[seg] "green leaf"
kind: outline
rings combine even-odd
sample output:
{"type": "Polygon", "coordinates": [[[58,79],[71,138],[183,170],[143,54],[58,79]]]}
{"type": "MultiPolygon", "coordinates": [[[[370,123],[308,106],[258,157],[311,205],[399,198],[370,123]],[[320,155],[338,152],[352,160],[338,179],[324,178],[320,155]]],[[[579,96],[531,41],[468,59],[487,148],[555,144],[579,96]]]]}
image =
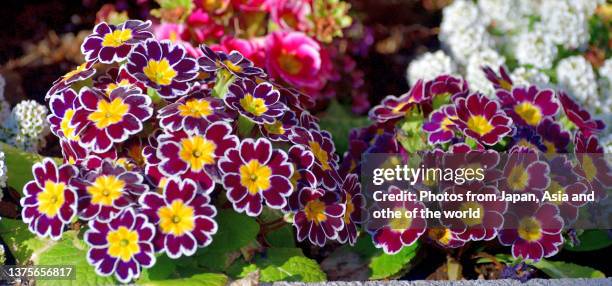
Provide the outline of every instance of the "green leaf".
{"type": "Polygon", "coordinates": [[[550,261],[543,259],[535,263],[529,263],[533,266],[544,272],[552,278],[605,278],[605,274],[595,269],[588,267],[560,261],[550,261]]]}
{"type": "Polygon", "coordinates": [[[246,246],[255,240],[259,231],[259,225],[254,219],[243,214],[239,214],[232,210],[220,210],[216,217],[218,224],[218,232],[213,237],[213,241],[209,246],[199,250],[195,255],[199,265],[211,271],[216,272],[224,271],[228,267],[229,267],[235,258],[232,252],[238,252],[241,248],[246,246]]]}
{"type": "Polygon", "coordinates": [[[42,161],[44,157],[37,154],[26,152],[1,142],[0,141],[1,149],[5,154],[5,162],[7,167],[8,185],[16,190],[21,194],[24,186],[29,181],[33,179],[32,170],[32,166],[37,162],[42,161]]]}
{"type": "Polygon", "coordinates": [[[565,245],[564,250],[575,251],[579,252],[586,251],[590,251],[602,249],[608,247],[612,244],[612,240],[609,236],[608,233],[602,230],[586,230],[579,236],[580,244],[576,246],[565,245]]]}
{"type": "Polygon", "coordinates": [[[35,251],[41,249],[47,245],[49,241],[37,238],[34,234],[29,231],[27,225],[20,220],[16,220],[4,218],[0,221],[0,236],[16,259],[18,264],[24,265],[29,261],[35,251]]]}
{"type": "Polygon", "coordinates": [[[36,285],[113,285],[117,283],[112,276],[105,277],[97,275],[94,268],[87,261],[87,247],[84,241],[78,238],[76,231],[66,231],[60,241],[49,243],[42,249],[38,249],[39,253],[34,253],[37,255],[31,259],[36,262],[35,265],[69,265],[75,267],[76,280],[38,280],[36,285]]]}
{"type": "Polygon", "coordinates": [[[320,121],[319,123],[322,130],[329,131],[332,135],[335,145],[337,153],[341,155],[347,150],[348,150],[349,142],[348,138],[349,132],[352,128],[358,128],[366,126],[370,123],[366,116],[355,116],[337,102],[333,101],[325,112],[320,117],[320,121]]]}
{"type": "Polygon", "coordinates": [[[396,277],[403,270],[407,268],[409,263],[416,255],[418,247],[418,242],[417,242],[410,246],[404,247],[397,253],[393,255],[382,253],[373,257],[372,258],[369,266],[372,272],[370,278],[371,279],[383,279],[396,277]]]}
{"type": "Polygon", "coordinates": [[[138,285],[157,286],[178,286],[176,285],[185,286],[219,286],[226,285],[228,281],[228,277],[222,274],[212,273],[202,273],[204,274],[199,274],[186,278],[174,279],[168,280],[152,281],[138,285]]]}
{"type": "Polygon", "coordinates": [[[271,246],[276,247],[295,247],[294,234],[291,225],[286,225],[279,229],[266,234],[265,239],[271,246]]]}
{"type": "Polygon", "coordinates": [[[316,261],[304,256],[300,248],[283,248],[277,247],[268,249],[265,253],[257,256],[252,264],[247,265],[242,268],[242,272],[237,276],[243,277],[260,268],[260,280],[263,282],[286,281],[319,282],[326,280],[326,275],[320,268],[316,261]]]}

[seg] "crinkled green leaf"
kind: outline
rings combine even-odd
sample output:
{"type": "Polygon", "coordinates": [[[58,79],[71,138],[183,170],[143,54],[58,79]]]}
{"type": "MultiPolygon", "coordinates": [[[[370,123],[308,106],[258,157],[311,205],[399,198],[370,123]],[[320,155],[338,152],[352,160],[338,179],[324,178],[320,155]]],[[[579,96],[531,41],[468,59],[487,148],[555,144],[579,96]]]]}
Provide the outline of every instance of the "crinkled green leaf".
{"type": "Polygon", "coordinates": [[[416,255],[418,247],[418,242],[417,242],[410,246],[404,247],[397,253],[393,255],[382,253],[378,255],[373,256],[369,265],[372,272],[370,278],[373,279],[378,279],[393,278],[399,274],[408,267],[410,262],[416,255]]]}
{"type": "Polygon", "coordinates": [[[49,242],[43,249],[39,249],[33,254],[35,255],[32,259],[36,265],[69,265],[75,267],[76,280],[38,280],[36,285],[113,285],[118,284],[112,276],[105,277],[97,275],[94,268],[88,263],[86,258],[88,249],[86,243],[77,237],[76,231],[67,231],[58,242],[49,242]]]}
{"type": "Polygon", "coordinates": [[[255,259],[253,264],[246,265],[242,268],[242,272],[237,276],[243,277],[258,269],[260,270],[260,280],[263,282],[286,281],[318,282],[326,280],[326,275],[320,268],[316,261],[304,256],[300,248],[286,248],[276,247],[268,249],[265,253],[258,255],[255,259]]]}
{"type": "Polygon", "coordinates": [[[605,278],[605,274],[600,271],[587,266],[583,266],[571,263],[559,261],[551,261],[543,259],[535,263],[529,263],[533,266],[544,272],[552,278],[605,278]]]}
{"type": "Polygon", "coordinates": [[[42,161],[44,157],[34,153],[29,153],[21,150],[9,145],[0,142],[1,147],[0,151],[5,152],[5,162],[7,167],[8,185],[16,190],[21,194],[23,188],[27,182],[33,179],[32,166],[37,162],[42,161]]]}
{"type": "Polygon", "coordinates": [[[154,286],[219,286],[226,285],[228,281],[228,277],[223,274],[211,273],[202,273],[204,274],[199,274],[186,278],[172,279],[168,280],[152,281],[147,282],[139,285],[154,286]]]}

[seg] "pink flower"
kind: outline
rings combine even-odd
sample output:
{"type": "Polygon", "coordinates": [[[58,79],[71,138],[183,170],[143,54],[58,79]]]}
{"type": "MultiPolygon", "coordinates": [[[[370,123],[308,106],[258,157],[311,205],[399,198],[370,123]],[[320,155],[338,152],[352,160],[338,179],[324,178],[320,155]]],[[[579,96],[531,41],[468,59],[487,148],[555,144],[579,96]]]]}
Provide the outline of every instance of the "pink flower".
{"type": "Polygon", "coordinates": [[[308,18],[311,13],[311,7],[307,1],[297,0],[278,0],[274,1],[269,1],[269,8],[272,20],[283,29],[299,31],[305,32],[311,28],[312,24],[308,18]]]}
{"type": "Polygon", "coordinates": [[[322,89],[329,77],[331,68],[329,56],[315,40],[300,32],[277,32],[267,37],[266,42],[267,49],[266,53],[268,57],[266,63],[267,69],[273,77],[282,79],[284,81],[301,89],[318,90],[322,89]]]}
{"type": "Polygon", "coordinates": [[[222,37],[224,33],[224,27],[216,23],[212,17],[206,12],[201,9],[197,9],[190,14],[186,21],[187,26],[189,35],[192,40],[198,43],[202,43],[208,40],[214,39],[218,39],[222,37]]]}

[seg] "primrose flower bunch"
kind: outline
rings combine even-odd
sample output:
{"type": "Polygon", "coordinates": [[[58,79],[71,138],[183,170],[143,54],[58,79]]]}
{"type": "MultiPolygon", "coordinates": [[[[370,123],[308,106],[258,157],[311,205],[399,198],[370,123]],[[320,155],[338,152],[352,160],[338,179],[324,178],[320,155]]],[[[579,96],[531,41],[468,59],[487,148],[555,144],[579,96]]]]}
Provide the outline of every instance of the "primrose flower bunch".
{"type": "MultiPolygon", "coordinates": [[[[612,106],[612,98],[609,87],[609,64],[612,53],[607,37],[610,26],[609,4],[599,0],[574,0],[514,1],[480,0],[478,1],[455,1],[444,9],[439,38],[443,45],[444,50],[424,54],[411,63],[407,71],[409,82],[413,85],[420,79],[432,80],[439,72],[464,76],[470,83],[470,87],[489,96],[495,96],[495,91],[488,83],[486,74],[480,67],[505,65],[509,70],[508,76],[515,82],[527,85],[532,84],[542,88],[557,88],[562,89],[592,112],[599,114],[608,114],[612,106]]],[[[611,118],[605,118],[609,126],[611,118]]]]}
{"type": "Polygon", "coordinates": [[[58,239],[76,220],[87,227],[83,238],[88,245],[87,260],[100,276],[114,275],[120,281],[126,283],[138,278],[142,269],[152,267],[159,253],[174,259],[191,255],[212,242],[219,229],[216,219],[219,207],[226,207],[255,218],[268,208],[280,214],[291,214],[299,241],[307,240],[321,246],[329,240],[353,241],[356,236],[355,221],[359,218],[347,204],[360,206],[361,198],[356,176],[340,178],[338,158],[330,133],[319,129],[317,121],[305,108],[313,103],[308,96],[280,85],[238,51],[216,51],[205,45],[197,47],[201,56],[195,58],[179,43],[156,39],[151,31],[151,21],[130,20],[118,25],[99,23],[81,45],[85,63],[57,80],[47,94],[50,113],[47,119],[54,135],[59,138],[64,161],[59,164],[47,158],[33,166],[34,179],[25,185],[21,201],[23,220],[37,236],[58,239]]]}
{"type": "MultiPolygon", "coordinates": [[[[473,89],[463,78],[445,74],[426,80],[418,80],[408,92],[400,96],[388,96],[368,113],[373,125],[351,131],[349,149],[342,160],[341,173],[361,173],[361,168],[369,168],[363,160],[368,154],[385,153],[393,157],[385,160],[408,160],[414,154],[425,154],[421,162],[424,166],[433,165],[436,160],[447,160],[444,166],[484,166],[484,180],[464,187],[454,185],[446,186],[441,182],[430,182],[423,185],[437,185],[443,193],[464,195],[468,191],[499,196],[502,191],[520,194],[531,193],[541,195],[545,193],[583,194],[593,192],[596,202],[607,198],[612,184],[612,169],[603,157],[604,150],[598,138],[605,128],[604,122],[595,118],[564,91],[544,88],[531,84],[525,85],[515,82],[502,66],[498,73],[485,66],[484,71],[495,94],[493,98],[473,89]],[[554,154],[574,153],[575,161],[554,154]],[[445,154],[454,156],[453,162],[439,156],[445,154]],[[427,159],[427,154],[433,155],[431,160],[427,159]]],[[[485,214],[479,219],[468,218],[462,219],[442,218],[434,222],[420,218],[388,219],[370,219],[363,228],[371,234],[375,246],[389,253],[395,253],[419,240],[447,249],[458,248],[471,241],[491,241],[495,239],[503,246],[510,246],[514,259],[537,260],[555,255],[563,246],[565,233],[578,218],[580,208],[587,204],[583,201],[548,201],[509,203],[505,201],[466,201],[441,201],[438,207],[443,210],[479,209],[485,214]]],[[[368,202],[368,209],[421,209],[425,207],[421,201],[389,202],[368,202]]],[[[401,195],[401,189],[391,185],[386,192],[401,195]]]]}
{"type": "Polygon", "coordinates": [[[160,8],[151,11],[159,20],[159,24],[153,25],[156,37],[183,44],[192,56],[202,56],[201,50],[194,48],[201,44],[207,44],[213,50],[228,53],[234,50],[238,51],[258,67],[265,69],[270,76],[279,82],[286,83],[316,99],[324,100],[343,90],[335,90],[330,86],[332,82],[337,82],[342,75],[351,75],[342,68],[351,61],[350,57],[338,51],[340,43],[334,40],[343,35],[343,29],[351,25],[352,20],[348,13],[350,5],[341,0],[327,1],[286,0],[278,1],[265,0],[253,1],[219,0],[209,1],[173,1],[159,0],[160,8]]]}

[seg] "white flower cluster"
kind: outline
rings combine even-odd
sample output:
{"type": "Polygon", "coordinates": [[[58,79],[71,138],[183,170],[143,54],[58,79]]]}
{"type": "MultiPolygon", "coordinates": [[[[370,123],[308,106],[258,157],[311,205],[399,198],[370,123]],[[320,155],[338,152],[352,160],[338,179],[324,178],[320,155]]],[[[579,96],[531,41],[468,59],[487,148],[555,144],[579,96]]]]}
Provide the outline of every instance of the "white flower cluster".
{"type": "Polygon", "coordinates": [[[0,201],[2,200],[3,196],[3,192],[2,188],[6,187],[6,183],[8,178],[7,175],[7,167],[5,161],[5,153],[0,151],[0,201]]]}
{"type": "MultiPolygon", "coordinates": [[[[471,88],[481,91],[490,96],[494,91],[481,69],[486,64],[497,71],[498,66],[506,64],[512,79],[518,85],[533,84],[542,87],[563,89],[593,112],[599,114],[612,112],[612,60],[608,58],[598,70],[582,55],[587,50],[590,36],[589,23],[600,4],[605,4],[604,0],[456,0],[452,4],[443,9],[439,37],[446,54],[442,51],[428,53],[411,62],[407,70],[407,76],[411,85],[421,78],[430,79],[441,73],[449,73],[448,67],[452,67],[450,72],[462,75],[469,83],[471,88]]],[[[611,118],[607,123],[612,125],[611,118]]]]}
{"type": "Polygon", "coordinates": [[[14,138],[14,144],[18,147],[25,150],[34,152],[40,150],[46,144],[45,137],[50,133],[49,125],[46,119],[48,112],[48,110],[46,106],[40,104],[33,100],[24,100],[17,104],[12,111],[12,117],[17,131],[14,138]]]}
{"type": "Polygon", "coordinates": [[[411,63],[407,71],[407,78],[410,84],[413,84],[420,79],[427,80],[431,80],[441,74],[451,74],[455,73],[455,68],[451,58],[442,51],[440,50],[433,53],[425,53],[411,63]]]}

